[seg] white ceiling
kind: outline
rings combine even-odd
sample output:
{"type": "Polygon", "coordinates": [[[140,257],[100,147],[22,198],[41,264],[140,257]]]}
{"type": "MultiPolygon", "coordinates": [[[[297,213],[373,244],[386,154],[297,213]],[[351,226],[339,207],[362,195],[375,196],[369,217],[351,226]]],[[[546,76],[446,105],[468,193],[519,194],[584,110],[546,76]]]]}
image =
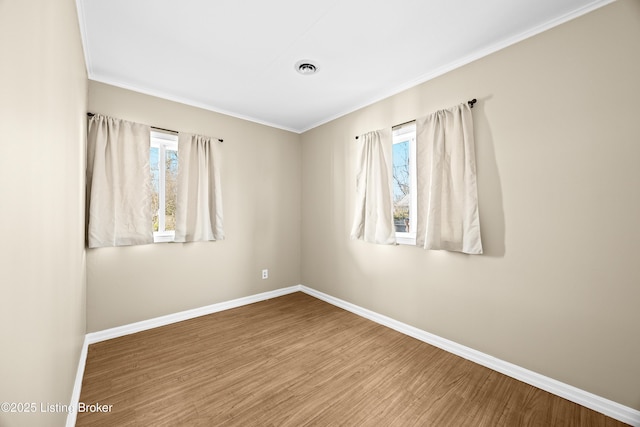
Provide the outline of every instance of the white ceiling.
{"type": "Polygon", "coordinates": [[[611,2],[604,0],[270,0],[77,0],[78,9],[89,79],[118,86],[296,132],[302,132],[396,93],[611,2]],[[304,76],[297,73],[293,64],[302,59],[310,59],[318,64],[320,70],[316,75],[304,76]]]}

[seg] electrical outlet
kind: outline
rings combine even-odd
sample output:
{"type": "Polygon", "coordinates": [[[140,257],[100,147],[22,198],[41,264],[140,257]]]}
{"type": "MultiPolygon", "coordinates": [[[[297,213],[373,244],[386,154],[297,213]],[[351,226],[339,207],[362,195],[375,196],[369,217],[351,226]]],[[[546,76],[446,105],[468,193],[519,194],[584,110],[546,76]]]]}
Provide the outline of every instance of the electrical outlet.
{"type": "Polygon", "coordinates": [[[262,279],[268,279],[268,269],[263,269],[262,272],[262,279]]]}

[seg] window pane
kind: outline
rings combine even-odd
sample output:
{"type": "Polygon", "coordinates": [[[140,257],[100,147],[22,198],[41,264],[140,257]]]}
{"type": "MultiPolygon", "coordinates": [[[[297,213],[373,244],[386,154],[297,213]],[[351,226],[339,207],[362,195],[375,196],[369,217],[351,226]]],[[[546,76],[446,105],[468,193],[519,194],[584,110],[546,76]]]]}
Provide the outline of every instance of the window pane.
{"type": "Polygon", "coordinates": [[[159,147],[150,147],[150,165],[152,188],[152,206],[153,218],[152,216],[153,231],[156,232],[158,231],[159,223],[158,215],[159,205],[159,169],[158,165],[159,155],[159,147]]]}
{"type": "Polygon", "coordinates": [[[393,144],[393,191],[394,213],[394,223],[396,232],[409,232],[410,204],[411,200],[410,189],[410,142],[409,140],[393,144]]]}
{"type": "Polygon", "coordinates": [[[165,183],[166,181],[165,198],[165,230],[170,231],[175,231],[175,217],[177,197],[177,176],[178,162],[177,151],[167,149],[166,151],[165,168],[166,176],[165,183]]]}

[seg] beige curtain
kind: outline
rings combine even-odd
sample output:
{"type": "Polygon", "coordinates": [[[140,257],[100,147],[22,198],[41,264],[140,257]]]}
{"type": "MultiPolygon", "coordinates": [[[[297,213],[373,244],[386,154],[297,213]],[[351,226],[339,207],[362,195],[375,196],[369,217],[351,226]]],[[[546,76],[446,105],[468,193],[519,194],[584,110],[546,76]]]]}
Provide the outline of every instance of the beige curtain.
{"type": "Polygon", "coordinates": [[[437,249],[475,254],[482,254],[478,206],[475,151],[474,143],[472,113],[467,103],[433,113],[416,121],[418,207],[417,244],[427,249],[437,249]]]}
{"type": "Polygon", "coordinates": [[[148,126],[96,114],[89,119],[87,149],[87,198],[88,212],[87,243],[90,248],[114,246],[145,244],[153,242],[151,202],[151,179],[149,171],[150,145],[150,130],[148,126]]]}
{"type": "Polygon", "coordinates": [[[380,130],[367,133],[358,137],[357,142],[356,198],[354,219],[351,234],[351,239],[360,239],[368,242],[380,244],[395,244],[396,242],[393,218],[391,167],[391,154],[392,138],[390,130],[380,130]]]}
{"type": "Polygon", "coordinates": [[[219,166],[218,142],[207,137],[185,133],[179,133],[178,150],[178,192],[177,196],[175,242],[211,241],[224,239],[222,201],[219,166]]]}

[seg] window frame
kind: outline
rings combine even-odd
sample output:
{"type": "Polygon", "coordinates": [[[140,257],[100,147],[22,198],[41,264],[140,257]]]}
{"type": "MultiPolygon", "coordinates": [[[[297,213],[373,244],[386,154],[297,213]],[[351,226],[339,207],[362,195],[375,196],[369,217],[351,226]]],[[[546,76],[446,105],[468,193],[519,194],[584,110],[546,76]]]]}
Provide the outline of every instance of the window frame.
{"type": "MultiPolygon", "coordinates": [[[[416,234],[415,226],[417,222],[417,190],[416,155],[417,151],[416,144],[416,122],[415,121],[397,126],[392,129],[392,143],[393,145],[409,141],[409,173],[410,177],[409,182],[410,193],[409,204],[409,216],[410,232],[395,232],[396,240],[398,244],[405,245],[416,245],[416,234]]],[[[392,156],[392,166],[393,164],[393,154],[392,156]]]]}
{"type": "Polygon", "coordinates": [[[178,152],[178,135],[176,134],[152,130],[150,133],[150,148],[158,148],[158,169],[159,173],[158,194],[158,231],[153,231],[154,243],[165,242],[173,242],[175,238],[175,230],[165,230],[166,212],[166,170],[163,162],[166,158],[166,153],[168,150],[178,152]]]}

